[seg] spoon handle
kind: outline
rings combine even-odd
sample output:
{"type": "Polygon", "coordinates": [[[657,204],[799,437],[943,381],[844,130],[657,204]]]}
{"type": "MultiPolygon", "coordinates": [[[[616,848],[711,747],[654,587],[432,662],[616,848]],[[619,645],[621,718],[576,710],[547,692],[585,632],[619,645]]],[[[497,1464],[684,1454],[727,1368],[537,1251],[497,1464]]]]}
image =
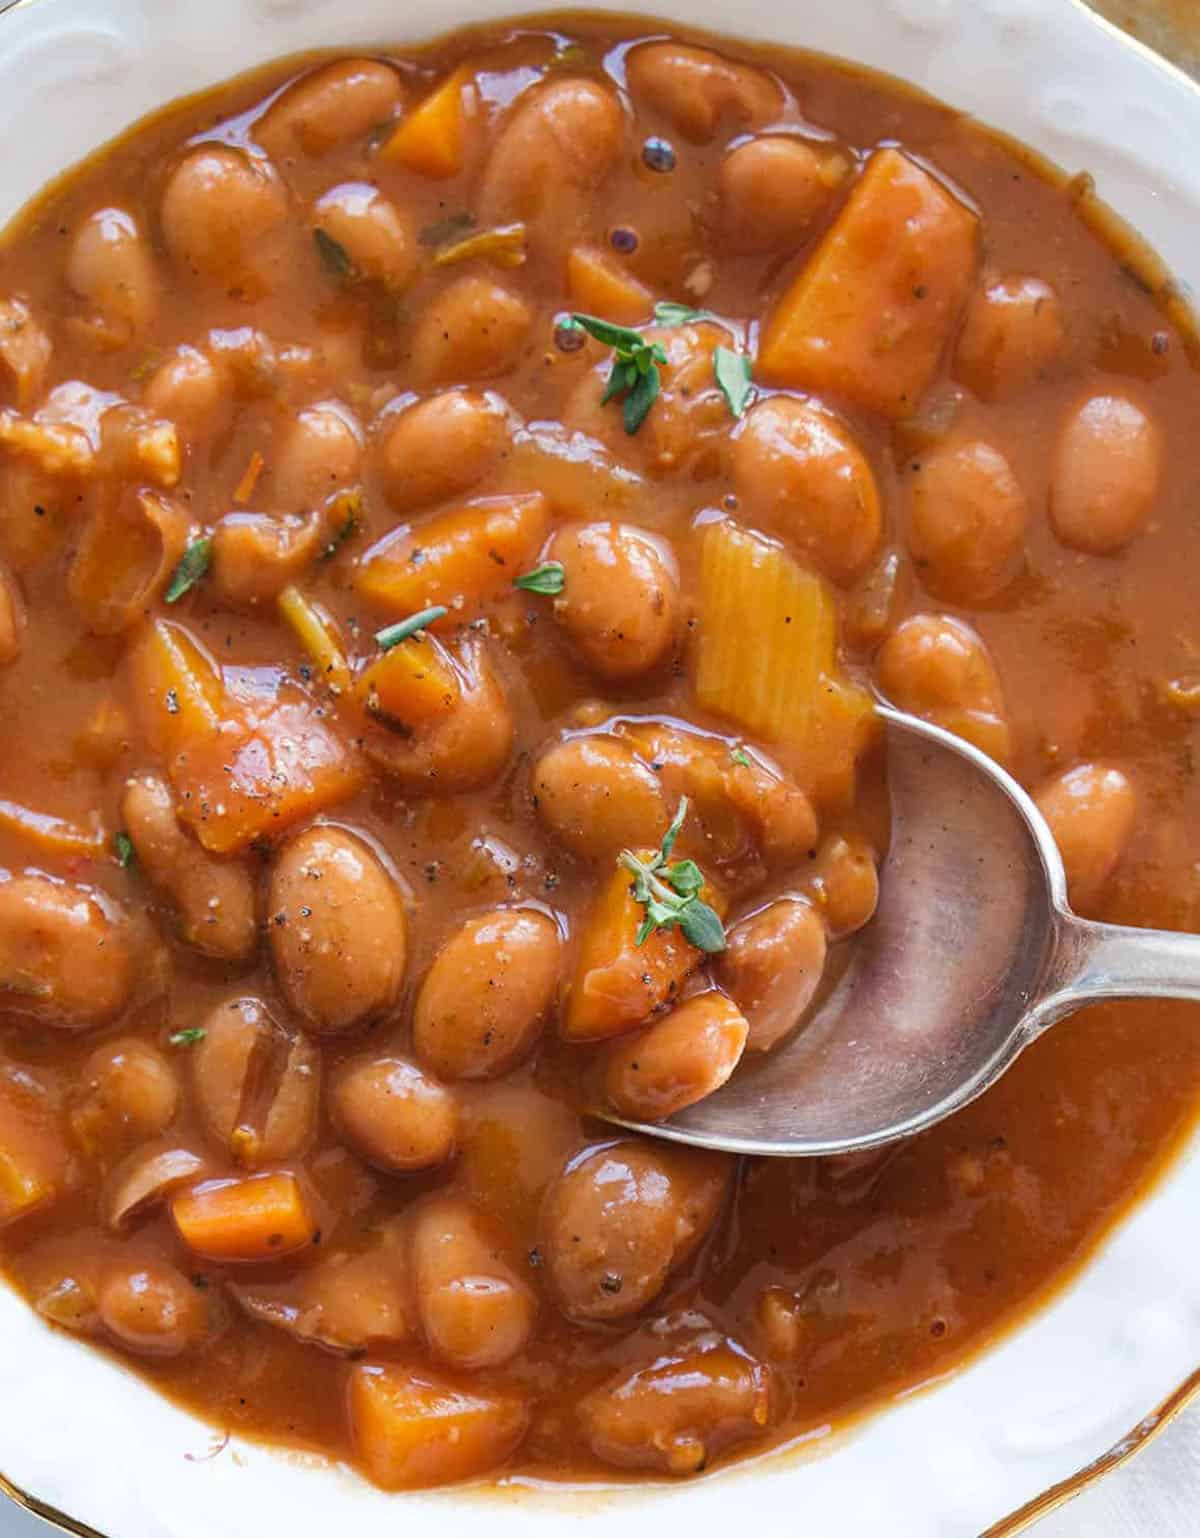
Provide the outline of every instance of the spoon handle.
{"type": "Polygon", "coordinates": [[[1138,998],[1200,1000],[1200,936],[1167,931],[1134,928],[1088,921],[1066,913],[1059,915],[1057,943],[1044,993],[1027,1020],[1033,1036],[1085,1004],[1107,1000],[1138,998]]]}

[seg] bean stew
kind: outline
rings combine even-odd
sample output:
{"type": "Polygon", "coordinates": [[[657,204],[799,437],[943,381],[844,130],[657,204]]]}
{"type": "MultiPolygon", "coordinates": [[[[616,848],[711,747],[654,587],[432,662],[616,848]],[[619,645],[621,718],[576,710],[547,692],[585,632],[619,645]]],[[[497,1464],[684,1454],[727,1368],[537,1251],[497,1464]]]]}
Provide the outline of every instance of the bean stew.
{"type": "Polygon", "coordinates": [[[872,690],[971,739],[1033,789],[1063,849],[1074,904],[1087,915],[1190,930],[1200,922],[1200,636],[1189,572],[1199,561],[1196,361],[1187,320],[1151,258],[1102,216],[1089,191],[959,113],[832,60],[579,18],[471,29],[424,49],[285,62],[164,111],[49,189],[0,245],[0,1032],[0,1266],[45,1322],[113,1353],[220,1428],[344,1457],[386,1489],[497,1475],[685,1475],[847,1419],[945,1371],[1026,1312],[1079,1264],[1190,1127],[1200,1088],[1200,1040],[1182,1004],[1100,1006],[1043,1039],[987,1097],[923,1138],[866,1157],[742,1162],[625,1134],[589,1112],[659,1121],[720,1088],[746,1056],[784,1049],[872,919],[889,820],[872,690]]]}

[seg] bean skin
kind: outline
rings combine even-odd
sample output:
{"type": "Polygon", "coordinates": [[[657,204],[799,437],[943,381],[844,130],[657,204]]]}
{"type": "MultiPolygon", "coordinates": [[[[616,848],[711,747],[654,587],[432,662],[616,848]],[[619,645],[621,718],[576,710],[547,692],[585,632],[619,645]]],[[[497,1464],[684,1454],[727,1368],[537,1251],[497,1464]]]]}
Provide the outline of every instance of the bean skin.
{"type": "Polygon", "coordinates": [[[1003,764],[1011,754],[1011,737],[1000,679],[983,641],[968,624],[950,616],[920,614],[907,619],[886,639],[875,664],[881,689],[899,708],[927,719],[965,738],[1003,764]]]}
{"type": "Polygon", "coordinates": [[[464,389],[451,389],[432,396],[384,418],[377,435],[377,462],[388,499],[395,511],[405,513],[464,494],[480,482],[495,466],[511,436],[500,397],[464,389]]]}
{"type": "Polygon", "coordinates": [[[629,53],[627,64],[628,86],[635,99],[668,116],[678,131],[694,143],[710,142],[723,118],[742,127],[763,127],[781,112],[785,101],[780,87],[765,72],[726,59],[711,50],[667,41],[642,44],[629,53]]]}
{"type": "Polygon", "coordinates": [[[634,1121],[662,1121],[712,1094],[730,1078],[746,1047],[749,1025],[737,1006],[721,992],[710,991],[692,997],[633,1038],[621,1041],[610,1053],[605,1068],[605,1091],[608,1101],[621,1116],[634,1121]]]}
{"type": "Polygon", "coordinates": [[[287,196],[271,167],[231,147],[206,144],[191,151],[173,171],[167,183],[161,209],[162,230],[168,250],[179,265],[197,275],[246,292],[262,292],[268,275],[270,244],[287,218],[287,196]]]}
{"type": "Polygon", "coordinates": [[[798,138],[765,136],[747,141],[731,151],[720,164],[717,176],[722,241],[732,250],[754,253],[793,249],[805,239],[815,218],[828,202],[835,184],[816,149],[798,138]]]}
{"type": "Polygon", "coordinates": [[[821,918],[809,903],[783,897],[740,920],[727,931],[727,947],[717,960],[716,977],[742,1010],[749,1026],[746,1050],[767,1053],[793,1030],[811,1004],[821,980],[826,956],[826,932],[821,918]]]}
{"type": "Polygon", "coordinates": [[[1116,767],[1087,762],[1071,768],[1042,786],[1035,797],[1038,806],[1049,825],[1063,860],[1071,903],[1085,913],[1098,903],[1132,837],[1137,811],[1137,794],[1128,776],[1116,767]]]}
{"type": "Polygon", "coordinates": [[[280,987],[291,1008],[317,1033],[335,1035],[355,1030],[390,1013],[397,1003],[405,971],[407,922],[402,894],[374,851],[357,836],[334,826],[316,826],[295,837],[280,853],[271,878],[268,910],[272,957],[280,987]]]}
{"type": "Polygon", "coordinates": [[[458,1107],[453,1093],[404,1058],[384,1056],[356,1058],[340,1067],[331,1085],[330,1109],[335,1123],[348,1144],[370,1163],[387,1172],[399,1174],[434,1168],[451,1160],[457,1149],[458,1107]]]}
{"type": "Polygon", "coordinates": [[[956,356],[956,374],[983,400],[992,401],[1011,398],[1046,374],[1061,353],[1065,332],[1062,304],[1055,290],[1043,280],[1034,276],[1012,275],[990,281],[976,296],[968,310],[956,356]]]}
{"type": "Polygon", "coordinates": [[[210,1332],[209,1310],[204,1293],[190,1283],[178,1269],[162,1261],[148,1261],[142,1265],[128,1263],[114,1267],[101,1282],[97,1299],[99,1321],[116,1344],[134,1354],[154,1357],[175,1357],[201,1344],[210,1332]]]}
{"type": "Polygon", "coordinates": [[[977,603],[990,599],[1008,585],[1020,568],[1029,513],[1028,501],[1006,457],[984,440],[950,441],[925,452],[910,472],[910,551],[926,586],[937,595],[954,602],[977,603]]]}
{"type": "Polygon", "coordinates": [[[674,649],[679,623],[678,573],[674,557],[662,542],[629,525],[599,523],[565,528],[552,539],[547,557],[564,565],[566,586],[553,612],[587,665],[606,680],[626,681],[663,666],[674,649]]]}
{"type": "Polygon", "coordinates": [[[319,199],[313,209],[314,228],[336,243],[347,255],[355,276],[375,282],[394,292],[401,290],[410,282],[417,269],[419,250],[411,220],[373,186],[366,183],[346,183],[332,189],[319,199]]]}
{"type": "Polygon", "coordinates": [[[469,274],[444,287],[416,320],[411,345],[412,378],[424,384],[435,385],[461,380],[479,381],[509,373],[519,361],[533,318],[528,304],[511,290],[481,274],[469,274]]]}
{"type": "Polygon", "coordinates": [[[279,158],[300,153],[315,158],[367,136],[395,116],[402,102],[402,86],[397,72],[389,66],[371,59],[342,59],[320,67],[295,82],[272,105],[252,130],[256,141],[279,158]]]}
{"type": "Polygon", "coordinates": [[[536,1318],[536,1302],[530,1289],[513,1271],[483,1229],[470,1204],[455,1197],[437,1197],[422,1205],[414,1215],[411,1239],[414,1283],[423,1332],[430,1347],[446,1364],[468,1371],[500,1366],[522,1350],[530,1338],[536,1318]]]}
{"type": "Polygon", "coordinates": [[[76,230],[67,259],[66,278],[74,292],[88,301],[107,322],[122,330],[128,340],[144,332],[157,311],[160,295],[160,282],[149,246],[133,217],[123,209],[107,207],[96,211],[76,230]]]}
{"type": "Polygon", "coordinates": [[[418,993],[413,1020],[413,1041],[418,1057],[443,1079],[492,1079],[507,1072],[532,1050],[552,1002],[559,978],[562,944],[556,925],[542,913],[526,909],[500,909],[464,923],[441,947],[418,993]]]}
{"type": "Polygon", "coordinates": [[[1159,428],[1135,402],[1118,395],[1097,395],[1084,402],[1063,422],[1053,464],[1050,504],[1051,523],[1059,539],[1070,548],[1091,554],[1113,554],[1129,543],[1142,527],[1156,499],[1162,474],[1163,444],[1159,428]]]}
{"type": "Polygon", "coordinates": [[[623,847],[657,847],[671,819],[658,777],[625,743],[614,737],[592,734],[566,739],[547,750],[536,763],[532,778],[532,789],[540,819],[567,849],[584,859],[599,861],[613,859],[623,847]]]}
{"type": "Polygon", "coordinates": [[[83,1063],[68,1119],[75,1142],[87,1154],[110,1159],[164,1132],[176,1117],[182,1096],[174,1068],[162,1053],[148,1043],[132,1038],[120,1038],[94,1050],[83,1063]]]}

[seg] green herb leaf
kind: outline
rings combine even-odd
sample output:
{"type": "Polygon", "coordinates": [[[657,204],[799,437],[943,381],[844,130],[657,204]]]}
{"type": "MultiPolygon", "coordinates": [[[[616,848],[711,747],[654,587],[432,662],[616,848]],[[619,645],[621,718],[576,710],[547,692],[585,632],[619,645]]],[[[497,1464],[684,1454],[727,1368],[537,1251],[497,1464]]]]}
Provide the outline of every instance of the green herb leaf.
{"type": "Polygon", "coordinates": [[[679,928],[689,942],[698,949],[708,954],[718,954],[726,949],[726,937],[720,918],[711,907],[698,899],[693,899],[681,909],[678,918],[679,928]]]}
{"type": "Polygon", "coordinates": [[[704,886],[704,878],[699,868],[694,861],[686,860],[675,863],[664,871],[664,878],[677,894],[684,897],[694,897],[704,886]]]}
{"type": "Polygon", "coordinates": [[[475,227],[476,221],[472,214],[464,210],[449,215],[422,228],[418,235],[419,243],[428,248],[434,248],[456,241],[475,227]]]}
{"type": "Polygon", "coordinates": [[[318,254],[324,266],[331,276],[340,282],[347,282],[355,277],[355,266],[346,248],[322,228],[316,227],[313,231],[314,240],[318,254]]]}
{"type": "Polygon", "coordinates": [[[654,312],[656,324],[670,328],[681,326],[693,322],[713,318],[709,312],[680,303],[668,301],[656,303],[654,312]]]}
{"type": "Polygon", "coordinates": [[[742,767],[752,768],[752,761],[745,749],[739,746],[730,750],[730,758],[733,763],[742,767]]]}
{"type": "Polygon", "coordinates": [[[169,1045],[178,1047],[195,1045],[206,1038],[207,1034],[206,1028],[194,1027],[181,1030],[172,1034],[168,1039],[169,1045]]]}
{"type": "Polygon", "coordinates": [[[661,380],[658,368],[652,362],[626,396],[623,403],[623,420],[626,433],[632,435],[636,433],[644,421],[660,391],[661,380]]]}
{"type": "Polygon", "coordinates": [[[682,796],[677,811],[662,841],[658,864],[665,864],[670,857],[689,810],[689,801],[687,797],[682,796]]]}
{"type": "Polygon", "coordinates": [[[713,360],[715,378],[734,418],[740,418],[744,413],[753,392],[753,385],[750,357],[719,345],[714,349],[713,360]]]}
{"type": "Polygon", "coordinates": [[[566,575],[564,566],[560,562],[549,561],[514,579],[513,586],[517,589],[541,595],[556,596],[562,593],[566,584],[566,575]]]}
{"type": "Polygon", "coordinates": [[[165,603],[175,604],[202,579],[209,569],[212,555],[212,537],[205,537],[194,541],[187,547],[175,569],[165,594],[165,603]]]}
{"type": "Polygon", "coordinates": [[[388,651],[405,640],[423,631],[430,625],[448,614],[447,606],[430,606],[402,621],[378,631],[375,636],[376,644],[384,651],[388,651]]]}
{"type": "Polygon", "coordinates": [[[584,313],[573,313],[558,324],[560,329],[584,331],[602,344],[614,349],[614,358],[602,398],[603,405],[624,394],[623,415],[625,430],[630,435],[637,433],[662,388],[659,366],[668,363],[667,355],[661,344],[647,341],[638,331],[584,313]]]}
{"type": "Polygon", "coordinates": [[[569,329],[583,330],[604,346],[613,348],[621,358],[629,359],[639,350],[649,345],[638,331],[585,313],[573,312],[562,324],[569,329]]]}
{"type": "Polygon", "coordinates": [[[117,862],[122,869],[127,869],[135,862],[135,850],[132,840],[126,832],[122,830],[114,834],[113,843],[114,851],[117,862]]]}
{"type": "Polygon", "coordinates": [[[354,536],[360,528],[360,503],[346,507],[344,518],[321,553],[321,561],[329,561],[334,559],[344,544],[354,536]]]}

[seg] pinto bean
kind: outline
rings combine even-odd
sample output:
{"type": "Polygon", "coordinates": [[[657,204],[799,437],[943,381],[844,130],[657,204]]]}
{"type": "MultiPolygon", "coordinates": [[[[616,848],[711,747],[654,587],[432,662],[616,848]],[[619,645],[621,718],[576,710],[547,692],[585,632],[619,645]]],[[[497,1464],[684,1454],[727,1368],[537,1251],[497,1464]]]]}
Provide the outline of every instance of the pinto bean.
{"type": "Polygon", "coordinates": [[[739,145],[724,158],[717,172],[721,239],[731,250],[754,253],[795,249],[806,237],[815,219],[827,203],[837,180],[834,165],[814,147],[796,138],[764,136],[739,145]]]}
{"type": "Polygon", "coordinates": [[[911,468],[909,549],[926,586],[938,596],[966,603],[984,602],[1002,590],[1016,574],[1022,560],[1024,535],[1029,519],[1029,503],[1008,461],[1001,452],[984,440],[948,441],[927,451],[911,468]]]}
{"type": "Polygon", "coordinates": [[[390,1173],[405,1173],[433,1168],[448,1162],[456,1153],[459,1112],[454,1094],[415,1065],[397,1056],[357,1058],[341,1066],[331,1085],[330,1110],[342,1136],[366,1161],[390,1173]]]}
{"type": "Polygon", "coordinates": [[[281,592],[312,566],[330,541],[324,518],[316,513],[305,516],[234,512],[221,519],[212,531],[210,582],[221,600],[237,606],[252,608],[275,601],[281,592]]]}
{"type": "Polygon", "coordinates": [[[787,538],[835,582],[848,583],[865,568],[881,542],[883,525],[879,491],[869,462],[843,422],[829,411],[811,401],[780,396],[753,405],[735,433],[732,469],[737,495],[751,516],[763,520],[769,530],[787,538]]]}
{"type": "Polygon", "coordinates": [[[105,1187],[102,1204],[106,1227],[121,1233],[182,1185],[200,1179],[205,1169],[204,1159],[189,1150],[171,1146],[143,1145],[130,1154],[113,1172],[105,1187]]]}
{"type": "Polygon", "coordinates": [[[257,940],[254,881],[248,866],[241,861],[216,858],[205,851],[187,834],[176,818],[171,790],[161,777],[147,773],[128,780],[121,805],[122,819],[135,850],[139,864],[154,885],[166,895],[177,912],[182,938],[205,954],[228,960],[242,960],[253,952],[257,940]]]}
{"type": "Polygon", "coordinates": [[[1163,439],[1157,424],[1135,402],[1118,395],[1096,395],[1087,400],[1068,417],[1061,428],[1053,466],[1050,499],[1050,519],[1058,538],[1071,548],[1093,554],[1112,554],[1128,543],[1142,527],[1156,499],[1162,475],[1163,439]]]}
{"type": "Polygon", "coordinates": [[[1062,303],[1054,289],[1039,277],[1012,274],[987,283],[975,296],[967,312],[956,355],[956,374],[978,397],[990,401],[1011,397],[1046,374],[1061,352],[1065,331],[1062,303]]]}
{"type": "Polygon", "coordinates": [[[193,443],[210,435],[216,437],[232,419],[232,403],[225,373],[205,354],[192,346],[182,346],[156,369],[145,386],[144,403],[157,417],[173,422],[184,440],[193,443]]]}
{"type": "Polygon", "coordinates": [[[349,58],[323,65],[302,76],[280,95],[253,128],[254,137],[269,153],[281,159],[299,153],[315,158],[362,139],[397,115],[403,94],[400,77],[392,67],[373,59],[349,58]]]}
{"type": "Polygon", "coordinates": [[[481,274],[467,274],[442,289],[421,314],[414,327],[410,358],[413,379],[431,385],[458,380],[482,380],[506,374],[517,365],[532,322],[532,312],[524,300],[501,284],[481,274]]]}
{"type": "Polygon", "coordinates": [[[143,1041],[121,1038],[95,1050],[84,1062],[69,1113],[69,1124],[76,1143],[86,1154],[110,1158],[163,1133],[175,1118],[180,1102],[180,1087],[174,1070],[162,1053],[143,1041]]]}
{"type": "Polygon", "coordinates": [[[315,1132],[321,1080],[321,1060],[318,1051],[305,1037],[283,1030],[260,999],[245,996],[219,1005],[204,1021],[204,1036],[189,1052],[196,1103],[209,1134],[240,1164],[251,1169],[304,1153],[315,1132]]]}
{"type": "Polygon", "coordinates": [[[626,681],[663,666],[675,647],[679,621],[678,571],[672,552],[663,542],[631,526],[612,522],[567,527],[554,537],[548,551],[549,558],[563,564],[566,580],[563,594],[554,604],[554,613],[588,666],[607,680],[626,681]]]}
{"type": "Polygon", "coordinates": [[[510,436],[504,403],[497,395],[452,388],[384,417],[378,436],[378,464],[388,499],[395,511],[404,513],[461,495],[477,485],[497,464],[510,436]]]}
{"type": "Polygon", "coordinates": [[[373,281],[396,293],[411,281],[417,269],[419,249],[411,220],[371,184],[354,182],[340,185],[325,193],[316,203],[313,211],[314,227],[345,252],[355,276],[373,281]]]}
{"type": "Polygon", "coordinates": [[[397,1004],[405,970],[407,922],[402,894],[374,851],[361,838],[334,826],[317,826],[304,831],[283,848],[272,872],[269,900],[271,950],[277,977],[288,1004],[319,1034],[342,1034],[387,1015],[397,1004]]]}
{"type": "Polygon", "coordinates": [[[204,1294],[173,1266],[162,1260],[130,1261],[113,1266],[100,1284],[97,1299],[99,1322],[117,1345],[139,1356],[174,1357],[199,1346],[210,1333],[210,1311],[204,1294]]]}
{"type": "Polygon", "coordinates": [[[66,1029],[85,1029],[111,1022],[129,1003],[138,979],[138,952],[133,927],[118,904],[99,891],[33,871],[17,874],[0,871],[0,1003],[7,1014],[66,1029]]]}
{"type": "Polygon", "coordinates": [[[413,1043],[419,1058],[444,1079],[492,1079],[505,1073],[530,1052],[553,1000],[559,976],[562,946],[557,928],[548,917],[531,909],[501,909],[468,921],[442,945],[417,995],[413,1021],[413,1043]]]}
{"type": "Polygon", "coordinates": [[[547,1192],[542,1209],[540,1246],[551,1291],[565,1315],[576,1320],[612,1320],[636,1313],[660,1293],[670,1273],[693,1255],[715,1223],[726,1194],[732,1163],[722,1156],[663,1147],[632,1139],[590,1147],[571,1159],[547,1192]]]}
{"type": "Polygon", "coordinates": [[[68,284],[81,297],[90,303],[103,319],[123,332],[127,341],[143,333],[152,320],[159,304],[161,285],[150,248],[134,217],[121,208],[107,207],[96,211],[76,230],[68,252],[65,271],[68,284]]]}
{"type": "Polygon", "coordinates": [[[746,1047],[748,1023],[736,1005],[723,994],[714,990],[692,997],[634,1037],[623,1040],[612,1049],[605,1067],[605,1092],[609,1102],[620,1116],[637,1121],[662,1121],[712,1094],[730,1078],[746,1047]]]}
{"type": "Polygon", "coordinates": [[[822,844],[808,873],[805,885],[813,905],[821,916],[832,938],[840,939],[861,929],[875,914],[879,897],[878,861],[874,850],[861,838],[836,834],[822,844]]]}
{"type": "Polygon", "coordinates": [[[594,1454],[602,1460],[622,1468],[643,1468],[676,1475],[696,1474],[726,1447],[766,1432],[771,1418],[771,1381],[769,1369],[732,1340],[711,1330],[672,1344],[667,1352],[657,1332],[647,1343],[649,1350],[642,1365],[626,1368],[582,1400],[579,1414],[594,1454]]]}
{"type": "Polygon", "coordinates": [[[237,1301],[250,1317],[283,1330],[304,1344],[316,1343],[332,1351],[356,1355],[374,1347],[404,1345],[413,1334],[409,1268],[406,1251],[390,1237],[361,1254],[336,1254],[297,1277],[278,1284],[235,1286],[232,1290],[237,1301]]]}
{"type": "Polygon", "coordinates": [[[671,820],[662,788],[655,773],[620,738],[591,734],[566,739],[544,752],[533,770],[532,789],[540,818],[566,848],[582,858],[601,862],[615,858],[622,848],[657,847],[671,820]]]}
{"type": "Polygon", "coordinates": [[[266,163],[232,147],[207,143],[192,150],[173,170],[167,182],[161,206],[162,231],[168,250],[179,265],[196,275],[248,293],[261,292],[266,285],[272,245],[287,217],[287,195],[275,172],[266,163]]]}
{"type": "Polygon", "coordinates": [[[819,987],[826,958],[826,936],[824,922],[811,904],[791,898],[781,898],[742,919],[727,931],[727,947],[717,960],[717,979],[738,1004],[748,1023],[747,1051],[768,1052],[789,1034],[803,1018],[819,987]]]}
{"type": "Polygon", "coordinates": [[[1037,792],[1036,801],[1059,847],[1067,877],[1071,903],[1084,911],[1097,905],[1131,839],[1136,818],[1137,798],[1133,783],[1119,768],[1088,762],[1074,767],[1050,780],[1037,792]]]}
{"type": "Polygon", "coordinates": [[[362,444],[358,429],[346,409],[336,404],[325,403],[302,410],[288,426],[275,448],[270,474],[270,497],[273,508],[286,513],[302,513],[324,506],[330,496],[356,482],[361,472],[362,444]]]}
{"type": "Polygon", "coordinates": [[[440,1197],[424,1203],[413,1216],[412,1237],[413,1280],[423,1332],[430,1349],[447,1364],[469,1371],[502,1365],[521,1351],[531,1336],[536,1316],[535,1296],[506,1261],[468,1203],[456,1197],[440,1197]]]}
{"type": "Polygon", "coordinates": [[[565,248],[579,232],[590,201],[619,158],[625,135],[624,116],[613,91],[587,79],[560,79],[549,82],[525,94],[516,105],[498,137],[485,168],[478,198],[481,225],[499,225],[517,220],[525,222],[533,242],[565,248]]]}
{"type": "Polygon", "coordinates": [[[993,662],[981,638],[964,622],[950,616],[923,614],[908,618],[887,638],[877,657],[877,676],[883,692],[900,708],[927,719],[965,738],[1002,763],[1007,761],[1012,748],[1003,691],[993,662]]]}
{"type": "Polygon", "coordinates": [[[681,134],[695,143],[706,143],[714,137],[723,120],[731,126],[761,128],[778,116],[784,107],[784,94],[777,82],[764,71],[729,60],[710,50],[669,41],[641,44],[629,54],[626,65],[628,86],[635,99],[664,114],[681,134]]]}

